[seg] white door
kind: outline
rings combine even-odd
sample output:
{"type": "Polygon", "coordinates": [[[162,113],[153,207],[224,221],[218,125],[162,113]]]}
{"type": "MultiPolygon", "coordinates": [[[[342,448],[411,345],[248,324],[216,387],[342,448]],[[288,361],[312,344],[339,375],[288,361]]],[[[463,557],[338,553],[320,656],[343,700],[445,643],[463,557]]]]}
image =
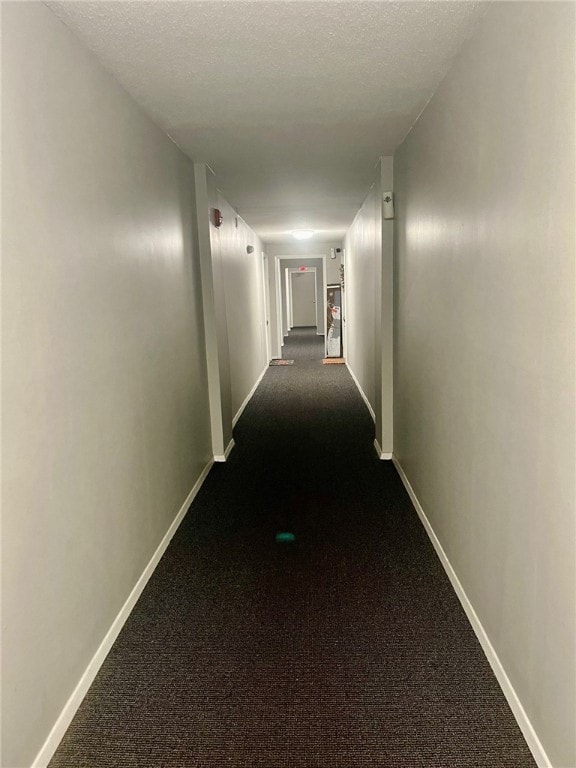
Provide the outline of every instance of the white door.
{"type": "Polygon", "coordinates": [[[295,327],[312,326],[316,327],[316,277],[314,272],[294,272],[292,275],[292,325],[295,327]]]}

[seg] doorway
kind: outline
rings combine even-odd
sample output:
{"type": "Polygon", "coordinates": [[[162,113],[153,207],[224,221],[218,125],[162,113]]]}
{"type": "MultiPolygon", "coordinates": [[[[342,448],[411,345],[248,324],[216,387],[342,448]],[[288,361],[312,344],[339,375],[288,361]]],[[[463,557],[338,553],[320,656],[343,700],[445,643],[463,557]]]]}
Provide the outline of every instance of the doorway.
{"type": "Polygon", "coordinates": [[[316,298],[317,294],[316,273],[316,269],[312,269],[305,271],[290,271],[290,287],[289,296],[291,327],[317,327],[318,323],[317,312],[317,303],[316,298]]]}
{"type": "Polygon", "coordinates": [[[265,325],[264,330],[265,356],[266,360],[269,360],[271,356],[272,342],[271,335],[270,318],[271,310],[270,306],[269,273],[269,264],[267,255],[263,252],[261,253],[262,263],[263,295],[264,295],[264,321],[265,325]]]}
{"type": "Polygon", "coordinates": [[[342,335],[341,331],[342,323],[342,287],[340,283],[327,286],[327,327],[328,329],[326,337],[326,358],[342,358],[342,335]]]}
{"type": "Polygon", "coordinates": [[[275,305],[272,315],[274,325],[272,338],[280,356],[284,356],[283,347],[292,326],[290,310],[291,305],[290,296],[292,283],[291,272],[303,271],[304,266],[307,272],[316,269],[316,302],[317,316],[312,325],[316,324],[315,333],[325,339],[326,327],[325,298],[326,294],[326,254],[285,255],[274,254],[270,270],[271,282],[271,300],[275,305]]]}

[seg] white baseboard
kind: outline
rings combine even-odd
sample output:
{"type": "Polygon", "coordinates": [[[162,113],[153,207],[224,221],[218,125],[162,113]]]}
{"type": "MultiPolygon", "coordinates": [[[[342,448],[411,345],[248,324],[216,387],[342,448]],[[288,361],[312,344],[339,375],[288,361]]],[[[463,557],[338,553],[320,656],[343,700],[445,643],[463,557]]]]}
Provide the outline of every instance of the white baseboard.
{"type": "Polygon", "coordinates": [[[396,456],[392,456],[393,462],[448,577],[478,639],[532,754],[539,768],[552,768],[552,764],[546,753],[512,684],[479,618],[443,548],[414,491],[399,461],[396,456]]]}
{"type": "Polygon", "coordinates": [[[374,422],[376,420],[374,411],[358,380],[355,374],[347,361],[345,364],[349,372],[361,395],[370,413],[374,422]]]}
{"type": "Polygon", "coordinates": [[[225,450],[224,454],[214,454],[214,461],[220,463],[226,462],[235,444],[233,437],[225,450]]]}
{"type": "Polygon", "coordinates": [[[163,538],[109,629],[80,679],[32,764],[31,768],[46,768],[103,663],[131,612],[194,499],[206,478],[213,464],[211,459],[204,468],[163,538]]]}
{"type": "MultiPolygon", "coordinates": [[[[239,419],[258,386],[265,374],[268,369],[268,365],[267,364],[261,373],[250,391],[234,417],[232,423],[233,428],[239,419]]],[[[274,357],[271,359],[282,359],[279,357],[274,357]]]]}
{"type": "Polygon", "coordinates": [[[392,460],[394,454],[390,453],[383,453],[380,445],[377,439],[375,439],[374,442],[374,446],[379,459],[384,460],[392,460]]]}

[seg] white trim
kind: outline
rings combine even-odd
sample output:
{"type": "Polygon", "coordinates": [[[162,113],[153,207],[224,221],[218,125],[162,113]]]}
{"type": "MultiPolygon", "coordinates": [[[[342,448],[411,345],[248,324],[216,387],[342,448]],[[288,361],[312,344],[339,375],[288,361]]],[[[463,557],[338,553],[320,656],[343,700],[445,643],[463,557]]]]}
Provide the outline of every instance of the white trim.
{"type": "Polygon", "coordinates": [[[391,460],[393,457],[392,453],[385,453],[383,452],[379,443],[377,439],[374,439],[374,446],[379,459],[384,460],[391,460]]]}
{"type": "Polygon", "coordinates": [[[224,454],[214,454],[214,461],[220,463],[226,462],[235,444],[233,437],[225,450],[224,454]]]}
{"type": "Polygon", "coordinates": [[[374,422],[376,421],[375,413],[357,378],[347,361],[345,364],[349,372],[361,395],[367,407],[374,422]]]}
{"type": "MultiPolygon", "coordinates": [[[[253,395],[269,367],[268,363],[259,376],[254,385],[247,396],[234,417],[232,423],[233,428],[236,424],[253,395]]],[[[275,357],[271,359],[282,359],[278,357],[275,357]]]]}
{"type": "Polygon", "coordinates": [[[71,695],[67,701],[44,743],[33,762],[31,768],[45,768],[49,763],[90,687],[119,634],[185,515],[207,476],[213,464],[211,459],[206,465],[138,580],[129,595],[85,670],[71,695]]]}
{"type": "Polygon", "coordinates": [[[392,460],[447,575],[476,635],[532,754],[539,768],[552,768],[552,764],[509,678],[501,661],[486,632],[451,563],[421,505],[397,457],[393,455],[392,460]]]}

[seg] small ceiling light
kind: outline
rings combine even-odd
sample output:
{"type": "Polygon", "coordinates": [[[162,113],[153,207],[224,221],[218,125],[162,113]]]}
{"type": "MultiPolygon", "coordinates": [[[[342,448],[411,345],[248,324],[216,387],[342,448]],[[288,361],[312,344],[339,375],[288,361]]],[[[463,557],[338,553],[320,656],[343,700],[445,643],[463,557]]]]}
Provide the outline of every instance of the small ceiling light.
{"type": "Polygon", "coordinates": [[[293,237],[298,240],[304,240],[311,239],[314,234],[314,230],[305,229],[300,230],[293,230],[292,233],[293,237]]]}

